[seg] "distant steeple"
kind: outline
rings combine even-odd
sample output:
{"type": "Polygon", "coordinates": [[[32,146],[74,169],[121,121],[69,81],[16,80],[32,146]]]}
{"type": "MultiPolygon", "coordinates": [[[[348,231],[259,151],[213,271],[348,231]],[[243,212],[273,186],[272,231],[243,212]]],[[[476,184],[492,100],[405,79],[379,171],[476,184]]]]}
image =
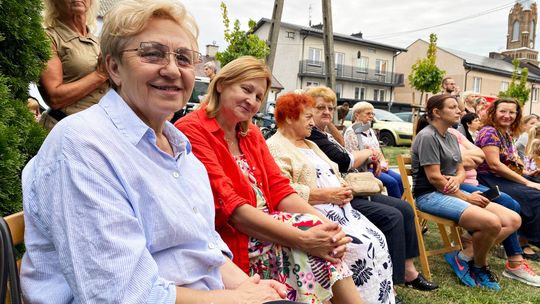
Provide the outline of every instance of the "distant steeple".
{"type": "Polygon", "coordinates": [[[538,51],[535,50],[536,32],[537,21],[538,17],[537,12],[537,6],[535,2],[531,0],[517,0],[510,12],[508,18],[508,25],[506,49],[502,54],[509,57],[536,64],[538,64],[538,51]]]}

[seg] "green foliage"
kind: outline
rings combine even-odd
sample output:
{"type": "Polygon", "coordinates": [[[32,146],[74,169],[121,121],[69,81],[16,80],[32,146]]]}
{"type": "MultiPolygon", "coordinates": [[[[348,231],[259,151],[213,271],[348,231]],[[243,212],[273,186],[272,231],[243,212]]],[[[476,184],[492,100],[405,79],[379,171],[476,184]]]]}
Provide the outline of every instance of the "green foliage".
{"type": "Polygon", "coordinates": [[[21,171],[26,162],[36,153],[45,137],[46,131],[37,124],[33,116],[26,107],[27,94],[29,82],[38,80],[41,72],[50,56],[50,44],[42,27],[42,19],[41,15],[42,5],[41,0],[0,0],[1,5],[0,14],[0,216],[10,214],[21,210],[21,183],[20,179],[21,171]]]}
{"type": "Polygon", "coordinates": [[[506,97],[515,98],[519,103],[522,107],[529,99],[529,95],[532,90],[526,87],[528,75],[528,68],[523,68],[521,72],[519,85],[516,82],[518,77],[519,67],[519,62],[518,58],[513,60],[514,69],[512,75],[511,82],[507,90],[499,92],[499,97],[506,97]]]}
{"type": "Polygon", "coordinates": [[[223,23],[225,28],[224,33],[225,41],[229,43],[228,47],[222,52],[217,53],[216,58],[221,64],[223,66],[237,58],[245,55],[249,55],[258,58],[263,59],[269,54],[270,50],[265,41],[260,39],[260,38],[251,32],[257,23],[251,19],[248,24],[249,28],[248,32],[240,30],[240,21],[235,19],[232,31],[230,28],[230,21],[226,4],[222,1],[220,6],[222,10],[223,23]]]}
{"type": "Polygon", "coordinates": [[[437,39],[436,35],[432,33],[430,36],[430,41],[427,52],[426,58],[420,59],[412,66],[412,70],[410,75],[407,76],[412,88],[422,92],[422,97],[425,92],[437,93],[440,89],[440,85],[444,76],[445,71],[438,68],[436,64],[436,55],[437,47],[436,43],[437,39]]]}

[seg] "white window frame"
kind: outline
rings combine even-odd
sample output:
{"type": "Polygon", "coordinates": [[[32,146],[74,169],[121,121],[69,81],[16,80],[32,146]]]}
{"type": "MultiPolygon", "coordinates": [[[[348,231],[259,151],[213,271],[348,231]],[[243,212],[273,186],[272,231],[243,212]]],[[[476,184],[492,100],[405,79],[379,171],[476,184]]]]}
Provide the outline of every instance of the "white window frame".
{"type": "Polygon", "coordinates": [[[473,92],[476,93],[481,93],[482,79],[483,78],[477,77],[473,77],[473,92]]]}
{"type": "Polygon", "coordinates": [[[361,73],[368,73],[369,61],[369,57],[364,56],[360,56],[362,57],[356,59],[356,72],[361,73]]]}
{"type": "Polygon", "coordinates": [[[319,67],[322,66],[322,50],[318,48],[314,48],[310,47],[308,51],[308,65],[319,66],[319,67]]]}
{"type": "Polygon", "coordinates": [[[376,101],[385,101],[385,89],[374,89],[374,96],[373,100],[376,101]]]}
{"type": "Polygon", "coordinates": [[[375,74],[378,75],[386,75],[387,73],[388,65],[388,61],[386,60],[380,59],[376,59],[375,66],[375,74]]]}
{"type": "Polygon", "coordinates": [[[539,88],[533,87],[531,90],[531,101],[535,103],[537,103],[539,100],[539,88]]]}
{"type": "Polygon", "coordinates": [[[500,87],[500,91],[503,92],[507,91],[509,86],[509,82],[505,81],[502,81],[500,87]]]}
{"type": "Polygon", "coordinates": [[[365,100],[366,92],[366,88],[364,87],[355,87],[355,92],[354,99],[359,100],[365,100]]]}
{"type": "Polygon", "coordinates": [[[336,88],[335,90],[336,96],[339,100],[339,98],[343,98],[343,84],[339,83],[336,83],[336,88]]]}

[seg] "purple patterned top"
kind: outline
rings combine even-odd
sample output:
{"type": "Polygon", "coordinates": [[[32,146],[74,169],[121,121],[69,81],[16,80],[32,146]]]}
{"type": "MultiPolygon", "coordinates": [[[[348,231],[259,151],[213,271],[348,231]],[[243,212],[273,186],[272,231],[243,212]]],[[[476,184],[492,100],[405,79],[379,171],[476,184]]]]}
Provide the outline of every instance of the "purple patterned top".
{"type": "MultiPolygon", "coordinates": [[[[500,160],[503,164],[508,165],[511,161],[516,159],[517,150],[512,140],[512,136],[506,132],[504,136],[493,127],[491,126],[485,126],[479,131],[474,144],[481,148],[488,146],[497,146],[500,150],[500,160]]],[[[490,169],[486,161],[484,161],[477,169],[478,173],[493,173],[490,169]]]]}

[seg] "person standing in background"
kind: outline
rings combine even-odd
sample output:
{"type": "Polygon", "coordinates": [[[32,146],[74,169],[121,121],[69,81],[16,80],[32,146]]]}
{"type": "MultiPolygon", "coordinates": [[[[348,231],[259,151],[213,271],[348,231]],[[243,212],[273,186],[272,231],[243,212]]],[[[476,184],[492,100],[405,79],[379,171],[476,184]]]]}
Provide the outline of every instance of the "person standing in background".
{"type": "Polygon", "coordinates": [[[455,80],[451,77],[444,77],[442,81],[442,89],[443,87],[442,93],[444,94],[448,94],[452,96],[457,98],[460,97],[460,89],[456,84],[455,80]]]}
{"type": "Polygon", "coordinates": [[[215,64],[213,61],[209,61],[204,64],[204,74],[211,79],[209,80],[212,81],[216,74],[217,69],[215,64]]]}
{"type": "Polygon", "coordinates": [[[98,0],[65,1],[44,0],[45,7],[44,16],[45,30],[51,41],[52,55],[40,77],[39,90],[45,101],[50,108],[41,117],[40,124],[49,130],[53,128],[56,123],[67,116],[83,110],[97,103],[109,88],[108,77],[100,58],[100,49],[97,37],[91,33],[90,28],[95,21],[98,8],[98,0]]]}

